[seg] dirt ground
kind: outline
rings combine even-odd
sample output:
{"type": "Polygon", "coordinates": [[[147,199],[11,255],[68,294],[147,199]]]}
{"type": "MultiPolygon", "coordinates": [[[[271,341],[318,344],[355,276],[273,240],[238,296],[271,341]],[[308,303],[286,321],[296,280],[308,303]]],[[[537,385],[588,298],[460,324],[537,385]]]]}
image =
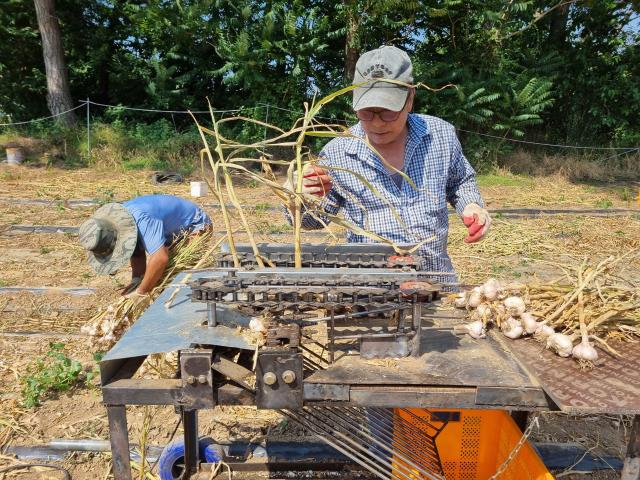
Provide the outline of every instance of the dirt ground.
{"type": "MultiPolygon", "coordinates": [[[[91,200],[97,203],[123,200],[146,193],[170,193],[190,198],[188,183],[161,187],[150,182],[150,172],[117,172],[86,169],[70,170],[0,166],[0,450],[11,445],[38,445],[56,438],[108,439],[106,415],[97,386],[77,388],[48,398],[39,408],[21,407],[21,392],[31,364],[50,350],[50,342],[62,342],[67,356],[81,362],[87,372],[95,367],[94,355],[79,330],[96,311],[118,299],[117,288],[127,283],[130,275],[126,268],[113,277],[96,276],[88,265],[73,233],[34,233],[15,230],[12,225],[79,226],[97,206],[78,206],[69,200],[91,200]],[[2,292],[3,287],[58,287],[46,293],[2,292]],[[84,296],[71,295],[61,289],[74,287],[94,289],[84,296]],[[26,204],[35,198],[49,204],[26,204]]],[[[462,283],[476,284],[490,277],[517,281],[550,280],[561,274],[560,265],[580,263],[586,254],[595,259],[622,253],[640,245],[640,206],[625,192],[638,190],[635,185],[603,185],[573,184],[560,177],[535,178],[508,176],[484,176],[479,181],[488,209],[511,208],[633,209],[626,215],[598,216],[574,214],[518,218],[495,216],[490,238],[477,245],[464,244],[465,227],[452,216],[448,247],[462,283]]],[[[578,442],[594,455],[623,457],[630,418],[610,415],[576,417],[558,414],[541,414],[540,427],[532,432],[535,441],[578,442]]],[[[257,439],[267,435],[290,435],[289,427],[277,414],[248,408],[218,407],[200,414],[200,432],[218,440],[257,439]]],[[[291,242],[292,231],[279,212],[277,199],[267,190],[244,183],[237,192],[245,205],[254,205],[249,217],[260,241],[291,242]]],[[[173,409],[164,407],[129,407],[130,441],[138,442],[146,420],[151,419],[147,444],[163,445],[170,439],[178,421],[173,409]]],[[[81,453],[67,458],[63,463],[75,480],[111,479],[109,453],[81,453]]],[[[221,236],[224,228],[214,196],[196,199],[214,219],[214,228],[221,236]]],[[[0,478],[63,478],[59,472],[12,471],[0,478]]],[[[640,264],[629,262],[620,272],[622,278],[635,282],[640,280],[640,264]]],[[[305,234],[306,242],[340,242],[342,231],[334,229],[336,236],[305,234]]],[[[563,478],[618,479],[615,471],[584,475],[564,474],[563,478]]],[[[0,456],[0,466],[13,463],[8,457],[0,456]]]]}

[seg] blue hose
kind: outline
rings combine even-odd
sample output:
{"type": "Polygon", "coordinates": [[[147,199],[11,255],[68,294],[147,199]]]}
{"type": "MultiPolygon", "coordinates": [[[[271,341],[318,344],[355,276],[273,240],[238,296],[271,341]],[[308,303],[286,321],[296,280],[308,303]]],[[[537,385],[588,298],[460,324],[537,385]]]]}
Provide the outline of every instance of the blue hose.
{"type": "MultiPolygon", "coordinates": [[[[158,473],[161,480],[179,480],[184,468],[184,460],[185,448],[183,439],[178,439],[166,445],[161,454],[158,461],[158,473]]],[[[199,438],[199,459],[208,463],[216,463],[221,461],[224,453],[221,446],[214,443],[212,439],[207,437],[199,438]]]]}

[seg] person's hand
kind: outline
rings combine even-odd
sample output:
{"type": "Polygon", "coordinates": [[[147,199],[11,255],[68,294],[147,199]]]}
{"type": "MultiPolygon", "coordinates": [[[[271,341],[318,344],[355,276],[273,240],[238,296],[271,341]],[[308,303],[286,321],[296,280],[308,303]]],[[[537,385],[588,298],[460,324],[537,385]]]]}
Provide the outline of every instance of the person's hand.
{"type": "Polygon", "coordinates": [[[150,295],[138,292],[138,290],[134,289],[134,290],[125,295],[124,294],[124,298],[130,299],[136,301],[140,301],[148,297],[150,295]]]}
{"type": "MultiPolygon", "coordinates": [[[[328,194],[332,186],[332,180],[325,169],[320,166],[312,164],[306,164],[303,169],[302,193],[322,197],[328,194]]],[[[287,180],[284,185],[285,188],[292,191],[295,191],[298,179],[298,175],[297,170],[293,172],[292,183],[287,180]]]]}
{"type": "Polygon", "coordinates": [[[489,229],[491,222],[491,218],[487,210],[486,210],[475,203],[470,203],[463,209],[463,221],[468,230],[468,235],[464,240],[465,243],[471,243],[476,242],[483,238],[489,229]]]}
{"type": "Polygon", "coordinates": [[[126,296],[131,293],[135,291],[140,284],[142,280],[142,277],[139,277],[136,276],[132,277],[131,282],[126,286],[120,289],[119,291],[121,295],[126,296]]]}

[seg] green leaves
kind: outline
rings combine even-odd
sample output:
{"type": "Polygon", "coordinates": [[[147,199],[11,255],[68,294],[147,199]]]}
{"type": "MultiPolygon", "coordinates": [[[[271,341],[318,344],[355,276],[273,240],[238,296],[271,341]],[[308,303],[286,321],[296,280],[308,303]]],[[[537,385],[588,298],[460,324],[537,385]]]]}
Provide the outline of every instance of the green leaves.
{"type": "Polygon", "coordinates": [[[30,408],[40,405],[41,402],[49,393],[66,391],[79,382],[82,371],[82,365],[78,361],[70,359],[62,352],[65,344],[59,343],[50,343],[50,348],[44,357],[39,358],[27,369],[28,375],[22,379],[24,386],[22,393],[22,401],[24,406],[30,408]]]}
{"type": "Polygon", "coordinates": [[[505,132],[505,136],[510,133],[517,137],[523,137],[525,133],[524,129],[529,126],[541,124],[543,121],[541,114],[553,104],[554,100],[551,96],[552,94],[552,84],[549,80],[541,79],[535,77],[530,79],[520,91],[516,91],[512,88],[509,95],[506,97],[507,103],[507,111],[501,115],[500,121],[493,126],[494,130],[505,132]]]}

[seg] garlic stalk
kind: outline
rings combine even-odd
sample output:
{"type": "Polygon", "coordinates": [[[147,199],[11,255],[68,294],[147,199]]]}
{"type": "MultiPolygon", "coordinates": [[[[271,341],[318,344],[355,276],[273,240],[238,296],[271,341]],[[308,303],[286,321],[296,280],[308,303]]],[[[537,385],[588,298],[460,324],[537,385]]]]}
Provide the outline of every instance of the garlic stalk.
{"type": "Polygon", "coordinates": [[[573,346],[573,340],[571,336],[560,333],[554,333],[547,338],[547,342],[546,344],[548,348],[556,352],[559,356],[564,357],[568,357],[572,354],[573,346]]]}

